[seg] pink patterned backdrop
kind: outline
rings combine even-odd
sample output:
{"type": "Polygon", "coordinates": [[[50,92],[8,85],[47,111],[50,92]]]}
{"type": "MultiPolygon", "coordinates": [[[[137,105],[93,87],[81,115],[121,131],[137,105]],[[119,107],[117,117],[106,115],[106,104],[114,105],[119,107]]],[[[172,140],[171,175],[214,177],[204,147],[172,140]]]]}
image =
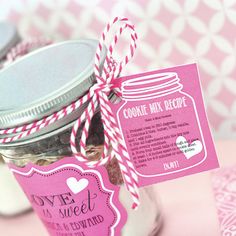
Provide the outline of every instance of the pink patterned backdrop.
{"type": "MultiPolygon", "coordinates": [[[[22,36],[25,37],[42,35],[58,40],[82,38],[98,38],[104,26],[110,18],[117,15],[126,16],[135,23],[139,39],[139,48],[134,60],[127,66],[126,74],[136,73],[159,68],[191,62],[197,62],[199,66],[206,105],[210,123],[215,137],[236,138],[236,21],[236,0],[113,0],[0,0],[0,20],[9,20],[17,25],[22,36]]],[[[128,39],[124,37],[122,41],[124,48],[128,39]]]]}

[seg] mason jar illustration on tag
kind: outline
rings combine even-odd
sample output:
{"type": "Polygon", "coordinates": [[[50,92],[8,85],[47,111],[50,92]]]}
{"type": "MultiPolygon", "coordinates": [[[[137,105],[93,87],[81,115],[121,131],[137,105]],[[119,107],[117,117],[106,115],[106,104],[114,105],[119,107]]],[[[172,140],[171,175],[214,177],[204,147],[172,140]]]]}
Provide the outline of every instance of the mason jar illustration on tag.
{"type": "Polygon", "coordinates": [[[122,84],[122,104],[117,112],[117,119],[130,156],[134,164],[138,176],[147,177],[163,176],[169,174],[183,171],[194,167],[200,164],[206,159],[207,153],[195,102],[192,96],[182,91],[183,87],[177,73],[173,72],[159,73],[126,80],[122,84]]]}

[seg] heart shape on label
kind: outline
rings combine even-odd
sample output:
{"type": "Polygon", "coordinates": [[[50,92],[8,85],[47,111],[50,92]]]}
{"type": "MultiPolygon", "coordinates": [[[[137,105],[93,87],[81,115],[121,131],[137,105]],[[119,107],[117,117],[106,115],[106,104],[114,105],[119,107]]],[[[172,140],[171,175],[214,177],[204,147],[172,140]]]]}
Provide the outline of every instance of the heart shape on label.
{"type": "Polygon", "coordinates": [[[75,194],[77,194],[82,191],[88,186],[89,182],[88,180],[84,178],[79,180],[75,179],[77,178],[71,177],[69,178],[68,178],[66,182],[67,184],[67,185],[71,191],[75,194]]]}
{"type": "Polygon", "coordinates": [[[202,151],[203,147],[203,146],[200,140],[193,141],[190,145],[187,141],[184,136],[179,136],[176,140],[176,144],[178,148],[182,151],[186,158],[189,159],[198,154],[202,151]]]}

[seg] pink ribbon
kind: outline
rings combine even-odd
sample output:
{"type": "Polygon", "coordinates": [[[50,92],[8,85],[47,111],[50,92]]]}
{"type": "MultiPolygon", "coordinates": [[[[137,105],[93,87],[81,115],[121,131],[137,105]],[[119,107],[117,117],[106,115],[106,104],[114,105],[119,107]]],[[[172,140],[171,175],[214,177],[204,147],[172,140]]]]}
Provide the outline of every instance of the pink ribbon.
{"type": "Polygon", "coordinates": [[[136,48],[136,44],[137,36],[134,27],[127,18],[120,18],[116,17],[112,22],[107,24],[99,42],[95,57],[95,62],[94,71],[96,79],[96,83],[90,88],[87,94],[75,102],[57,112],[34,123],[4,130],[0,130],[0,134],[16,134],[8,138],[0,139],[0,143],[5,143],[12,142],[27,136],[47,126],[68,115],[87,102],[89,102],[88,105],[82,114],[75,123],[72,129],[70,142],[72,152],[77,159],[90,167],[94,167],[103,165],[115,157],[118,161],[126,187],[131,194],[133,200],[133,204],[132,208],[135,209],[139,204],[138,177],[132,162],[129,156],[126,145],[119,129],[113,113],[110,107],[110,102],[108,96],[113,88],[118,89],[115,85],[118,84],[119,76],[123,68],[133,56],[136,48]],[[101,117],[104,128],[104,150],[101,156],[101,159],[96,161],[91,161],[87,159],[85,150],[89,127],[93,116],[98,106],[100,107],[101,117]],[[118,39],[125,29],[128,29],[130,33],[130,43],[129,52],[119,64],[113,60],[112,56],[114,48],[118,41],[118,39]],[[107,53],[102,72],[100,72],[101,58],[101,54],[108,34],[113,26],[119,26],[115,34],[111,43],[107,48],[107,53]],[[79,153],[76,147],[76,137],[79,128],[85,120],[85,123],[82,132],[80,143],[80,151],[79,153]],[[110,146],[113,148],[110,151],[110,146]]]}

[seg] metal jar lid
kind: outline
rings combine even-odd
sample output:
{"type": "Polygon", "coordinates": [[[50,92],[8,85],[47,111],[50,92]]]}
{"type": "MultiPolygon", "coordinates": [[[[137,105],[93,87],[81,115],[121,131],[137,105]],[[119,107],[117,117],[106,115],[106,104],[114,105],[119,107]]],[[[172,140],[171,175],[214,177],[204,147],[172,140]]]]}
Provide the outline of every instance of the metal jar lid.
{"type": "MultiPolygon", "coordinates": [[[[95,79],[93,72],[94,64],[94,59],[98,41],[94,40],[78,40],[74,41],[68,41],[51,45],[43,48],[31,53],[15,62],[0,72],[0,129],[15,127],[33,122],[51,114],[61,109],[85,94],[94,83],[95,79]]],[[[82,107],[76,113],[67,118],[45,128],[41,131],[33,136],[37,136],[54,131],[60,127],[67,124],[77,117],[83,111],[84,107],[82,107]]],[[[102,53],[102,61],[105,59],[105,49],[102,53]]]]}
{"type": "Polygon", "coordinates": [[[0,22],[0,60],[4,58],[8,51],[20,41],[20,38],[17,31],[16,27],[12,24],[8,22],[0,22]]]}

